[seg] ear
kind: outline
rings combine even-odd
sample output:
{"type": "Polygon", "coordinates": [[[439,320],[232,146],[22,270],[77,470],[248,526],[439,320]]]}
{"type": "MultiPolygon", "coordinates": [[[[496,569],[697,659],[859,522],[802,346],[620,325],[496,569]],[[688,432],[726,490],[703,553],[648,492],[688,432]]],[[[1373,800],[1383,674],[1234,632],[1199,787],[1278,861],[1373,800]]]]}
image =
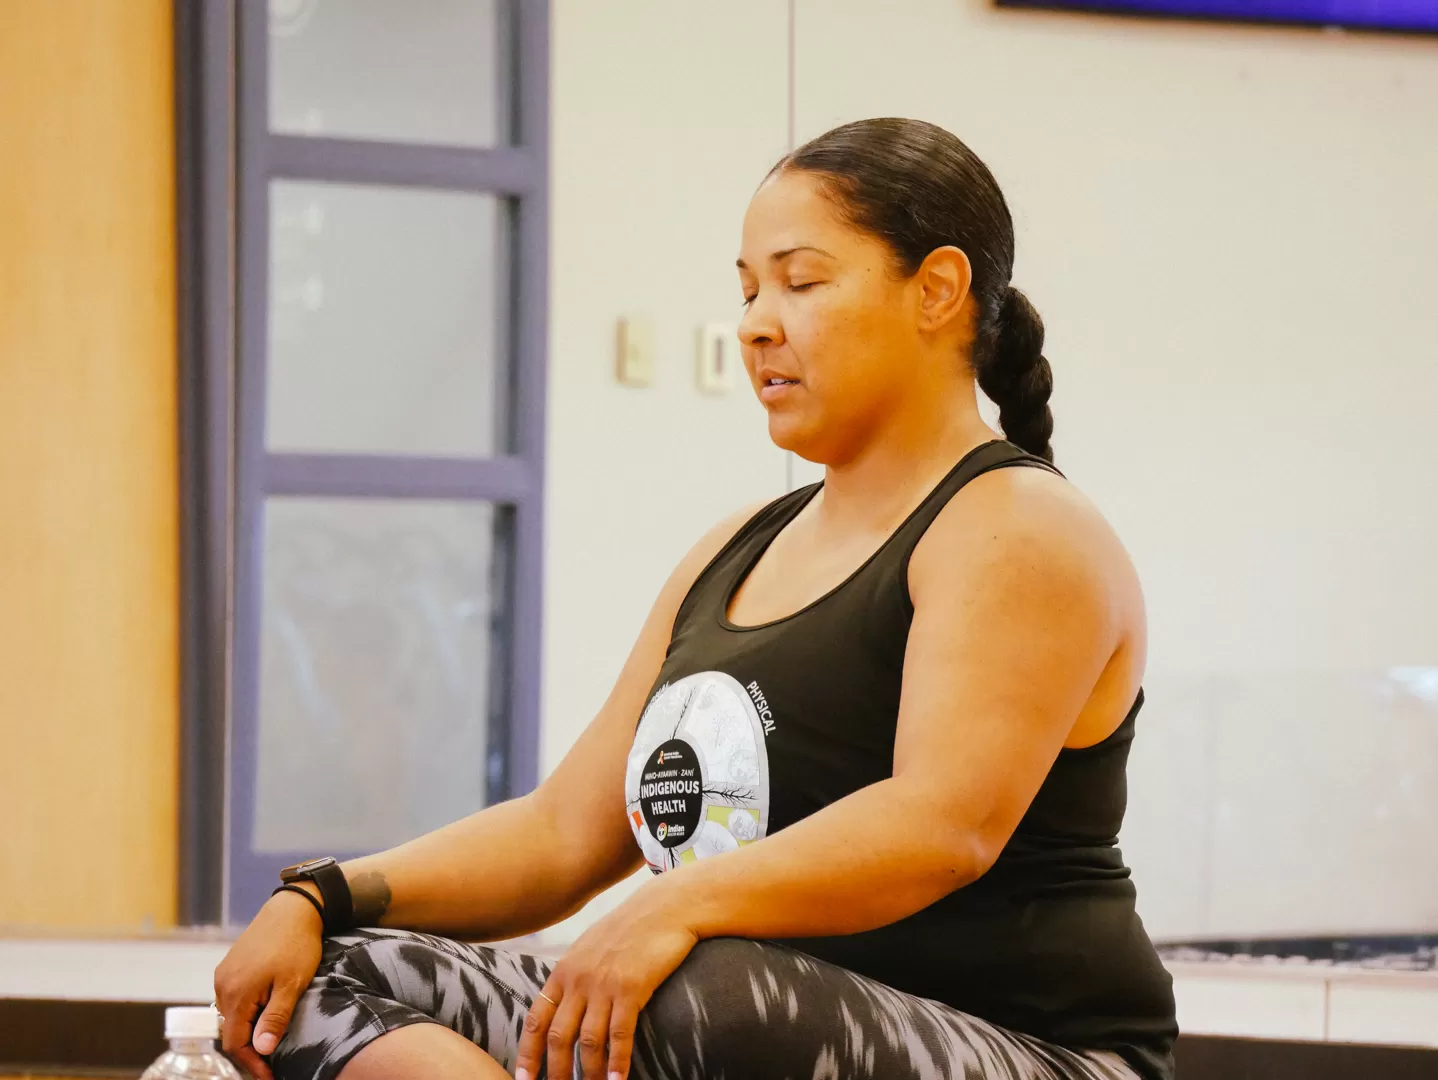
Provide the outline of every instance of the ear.
{"type": "Polygon", "coordinates": [[[962,250],[953,246],[945,246],[936,249],[927,256],[913,278],[919,290],[919,307],[920,329],[929,333],[941,330],[956,318],[969,294],[972,282],[972,269],[968,258],[962,250]]]}

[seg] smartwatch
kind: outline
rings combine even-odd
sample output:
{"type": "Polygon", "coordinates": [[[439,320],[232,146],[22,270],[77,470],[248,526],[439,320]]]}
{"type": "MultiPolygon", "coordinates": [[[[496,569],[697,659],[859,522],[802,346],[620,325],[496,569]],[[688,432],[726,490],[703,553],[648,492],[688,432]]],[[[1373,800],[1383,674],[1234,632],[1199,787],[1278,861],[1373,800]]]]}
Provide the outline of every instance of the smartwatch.
{"type": "Polygon", "coordinates": [[[353,928],[353,899],[348,883],[337,860],[332,857],[324,857],[303,862],[283,869],[280,874],[282,883],[289,885],[301,881],[311,881],[320,891],[324,910],[324,932],[329,933],[339,933],[353,928]]]}

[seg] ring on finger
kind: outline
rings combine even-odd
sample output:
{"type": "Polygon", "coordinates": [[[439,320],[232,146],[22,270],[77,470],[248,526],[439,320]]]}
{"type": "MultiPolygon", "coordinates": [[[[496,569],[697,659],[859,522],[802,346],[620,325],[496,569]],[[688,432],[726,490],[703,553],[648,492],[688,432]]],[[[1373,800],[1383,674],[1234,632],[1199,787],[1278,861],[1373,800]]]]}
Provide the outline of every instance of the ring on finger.
{"type": "Polygon", "coordinates": [[[557,1008],[559,1007],[559,1002],[548,996],[543,990],[539,990],[537,995],[557,1008]]]}

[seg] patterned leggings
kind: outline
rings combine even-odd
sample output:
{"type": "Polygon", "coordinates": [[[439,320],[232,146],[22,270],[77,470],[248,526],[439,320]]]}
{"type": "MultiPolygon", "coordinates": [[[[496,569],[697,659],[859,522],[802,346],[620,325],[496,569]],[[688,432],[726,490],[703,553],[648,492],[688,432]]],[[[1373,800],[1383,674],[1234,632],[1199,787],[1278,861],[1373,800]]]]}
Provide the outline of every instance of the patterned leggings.
{"type": "MultiPolygon", "coordinates": [[[[1136,1080],[1136,1075],[1115,1053],[1070,1050],[1000,1028],[936,1002],[912,996],[783,946],[733,938],[702,941],[644,1008],[637,1030],[630,1074],[636,1080],[778,1080],[782,1078],[906,1080],[1136,1080]]],[[[270,1061],[277,1080],[333,1080],[360,1049],[383,1034],[412,1023],[437,1022],[465,1035],[509,1070],[513,1070],[523,1019],[552,966],[536,957],[404,931],[363,930],[327,939],[319,972],[298,1005],[287,1034],[270,1061]]]]}

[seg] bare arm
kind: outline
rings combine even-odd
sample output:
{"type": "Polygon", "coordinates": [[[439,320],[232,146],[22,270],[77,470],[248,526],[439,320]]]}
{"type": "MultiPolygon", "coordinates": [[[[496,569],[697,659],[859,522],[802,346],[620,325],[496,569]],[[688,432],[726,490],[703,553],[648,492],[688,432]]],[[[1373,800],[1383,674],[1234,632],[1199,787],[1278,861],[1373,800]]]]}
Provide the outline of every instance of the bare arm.
{"type": "MultiPolygon", "coordinates": [[[[343,864],[355,901],[357,924],[408,928],[479,940],[509,937],[548,926],[576,910],[593,895],[638,867],[641,858],[625,818],[623,789],[625,762],[634,727],[665,656],[679,606],[701,570],[753,512],[752,507],[715,526],[685,557],[663,587],[607,701],[553,775],[531,794],[484,810],[398,847],[343,864]]],[[[223,1048],[260,1080],[272,1080],[264,1055],[272,1052],[285,1032],[297,1000],[319,968],[322,930],[318,914],[305,898],[282,892],[268,900],[228,953],[215,972],[216,1000],[224,1017],[223,1048]]]]}
{"type": "Polygon", "coordinates": [[[757,508],[752,506],[726,519],[704,536],[676,567],[661,591],[606,702],[555,771],[531,794],[493,806],[400,846],[343,865],[356,902],[356,919],[360,924],[412,929],[482,940],[514,936],[549,926],[581,908],[591,897],[633,872],[643,862],[625,817],[623,787],[626,758],[637,721],[666,654],[678,608],[700,572],[757,508]]]}

